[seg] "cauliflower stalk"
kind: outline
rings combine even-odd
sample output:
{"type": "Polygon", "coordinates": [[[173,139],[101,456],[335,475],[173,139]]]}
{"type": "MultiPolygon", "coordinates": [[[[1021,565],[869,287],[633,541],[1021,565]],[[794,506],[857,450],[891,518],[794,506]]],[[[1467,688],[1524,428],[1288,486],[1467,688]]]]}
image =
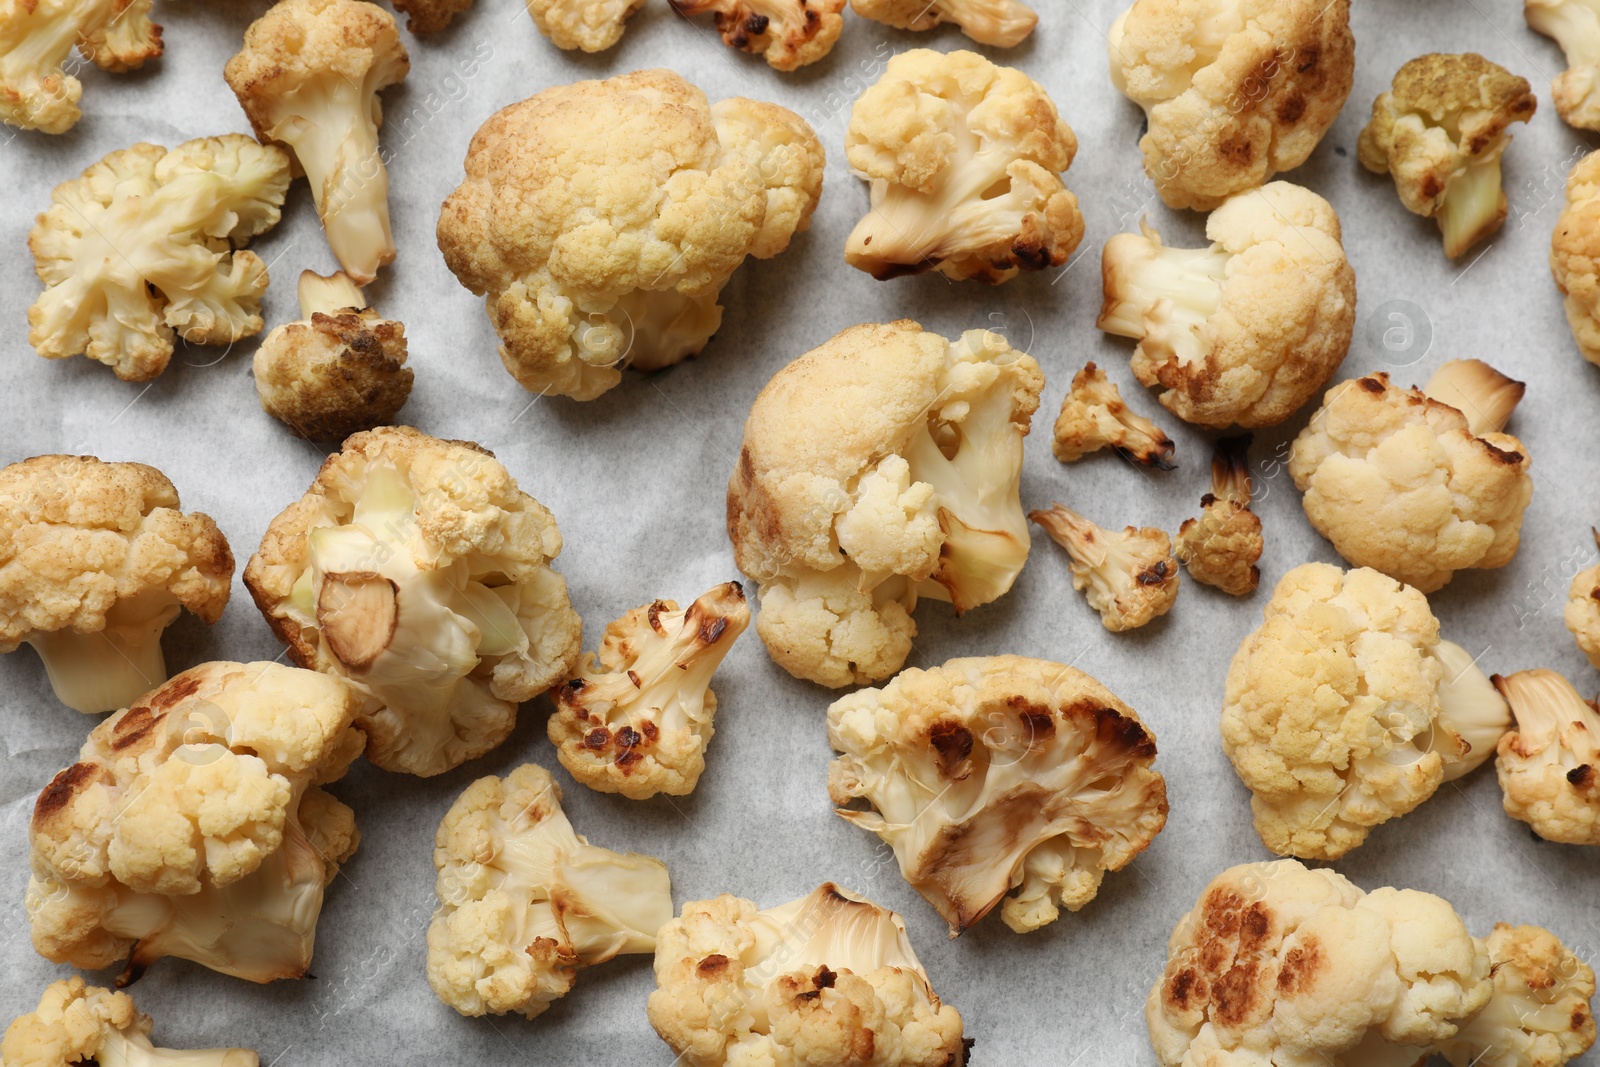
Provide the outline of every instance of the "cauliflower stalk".
{"type": "Polygon", "coordinates": [[[692,792],[704,768],[704,754],[711,739],[717,700],[709,687],[713,674],[751,618],[741,585],[731,581],[713,588],[682,611],[674,601],[659,601],[632,610],[606,628],[597,663],[593,655],[585,656],[577,676],[558,688],[546,730],[563,766],[579,781],[599,791],[641,800],[660,793],[683,796],[692,792]]]}
{"type": "Polygon", "coordinates": [[[1075,136],[1041,86],[1016,69],[996,65],[973,52],[913,49],[890,58],[883,75],[853,106],[845,145],[851,171],[870,183],[870,208],[846,240],[845,261],[881,280],[932,269],[956,280],[974,278],[993,284],[1008,281],[1020,271],[1063,265],[1082,239],[1085,225],[1076,198],[1060,180],[1078,150],[1075,136]]]}
{"type": "Polygon", "coordinates": [[[1160,470],[1177,469],[1173,459],[1175,444],[1155,423],[1129,410],[1125,404],[1116,385],[1108,380],[1103,370],[1091,362],[1075,374],[1053,428],[1052,451],[1061,462],[1074,462],[1086,455],[1108,447],[1124,458],[1144,466],[1160,470]]]}
{"type": "Polygon", "coordinates": [[[852,327],[778,372],[758,396],[746,421],[742,451],[728,489],[727,524],[739,568],[762,585],[758,630],[771,657],[792,674],[831,687],[882,680],[901,668],[917,628],[909,615],[921,596],[950,602],[958,613],[992,602],[1008,590],[1025,562],[1031,540],[1019,498],[1022,446],[1044,382],[1037,362],[992,332],[969,331],[953,342],[905,321],[852,327]]]}
{"type": "Polygon", "coordinates": [[[64,68],[74,45],[86,60],[109,72],[126,72],[162,54],[161,28],[151,21],[152,0],[18,0],[0,6],[0,120],[13,126],[54,134],[66,133],[80,118],[81,82],[64,68]]]}
{"type": "Polygon", "coordinates": [[[370,283],[395,254],[389,219],[387,174],[377,139],[382,117],[378,91],[405,78],[410,60],[392,15],[367,0],[282,0],[247,28],[241,50],[226,65],[225,76],[261,141],[287,145],[306,174],[329,245],[345,272],[360,285],[370,283]]]}
{"type": "Polygon", "coordinates": [[[1494,684],[1510,705],[1516,726],[1500,738],[1496,765],[1507,814],[1529,825],[1542,839],[1577,845],[1600,845],[1600,715],[1592,704],[1583,700],[1567,679],[1552,671],[1540,669],[1493,677],[1494,684]]]}
{"type": "Polygon", "coordinates": [[[671,0],[671,6],[678,14],[689,17],[710,13],[725,44],[750,53],[762,55],[773,69],[791,71],[822,59],[830,52],[840,35],[843,25],[841,13],[846,0],[671,0]]]}
{"type": "Polygon", "coordinates": [[[1330,203],[1315,194],[1286,182],[1276,182],[1228,200],[1208,217],[1206,231],[1213,244],[1205,249],[1168,248],[1146,220],[1139,234],[1118,234],[1102,249],[1103,303],[1097,324],[1104,332],[1137,340],[1131,369],[1143,386],[1161,388],[1160,403],[1186,421],[1209,428],[1272,426],[1287,419],[1323,387],[1347,354],[1355,323],[1355,277],[1343,249],[1340,223],[1330,203]]]}
{"type": "Polygon", "coordinates": [[[1478,942],[1490,962],[1493,994],[1485,1008],[1439,1049],[1454,1067],[1558,1067],[1583,1054],[1596,1042],[1596,1027],[1590,1003],[1596,988],[1594,971],[1549,931],[1535,926],[1513,926],[1499,922],[1489,937],[1478,942]]]}
{"type": "Polygon", "coordinates": [[[966,36],[979,43],[995,47],[1007,48],[1017,46],[1033,31],[1038,21],[1037,13],[1018,0],[850,0],[855,15],[905,30],[924,31],[946,23],[956,25],[966,36]]]}
{"type": "Polygon", "coordinates": [[[105,463],[93,457],[46,455],[0,468],[0,651],[11,652],[25,641],[39,653],[58,699],[76,710],[94,714],[127,706],[168,677],[160,642],[164,630],[185,608],[210,624],[218,620],[227,602],[235,563],[227,541],[212,519],[203,513],[182,514],[174,485],[155,468],[135,463],[105,463]]]}
{"type": "Polygon", "coordinates": [[[690,903],[657,934],[655,969],[657,987],[648,1000],[649,1021],[687,1067],[780,1063],[826,1064],[830,1067],[961,1067],[967,1060],[960,1013],[940,1002],[912,948],[900,915],[826,882],[809,895],[782,906],[759,911],[753,902],[728,895],[690,903]]]}
{"type": "Polygon", "coordinates": [[[857,691],[834,702],[828,712],[829,743],[842,754],[829,767],[829,792],[843,819],[877,834],[893,848],[903,876],[945,919],[954,938],[999,904],[1007,927],[1025,933],[1057,920],[1061,907],[1076,912],[1096,896],[1105,872],[1120,870],[1142,852],[1165,825],[1168,808],[1164,778],[1153,769],[1155,741],[1136,713],[1092,678],[1068,666],[1014,655],[952,660],[939,668],[905,670],[884,688],[857,691]],[[872,811],[843,808],[857,799],[869,802],[872,811]]]}
{"type": "Polygon", "coordinates": [[[1243,641],[1228,670],[1221,729],[1224,750],[1251,794],[1255,825],[1266,847],[1280,855],[1335,860],[1362,844],[1373,827],[1415,809],[1446,780],[1469,772],[1493,755],[1495,743],[1509,724],[1509,711],[1467,653],[1438,637],[1438,623],[1421,592],[1367,568],[1347,572],[1316,562],[1294,568],[1281,579],[1265,609],[1263,625],[1243,641]]]}
{"type": "Polygon", "coordinates": [[[1247,595],[1256,589],[1261,575],[1257,563],[1263,551],[1261,520],[1250,509],[1252,493],[1248,459],[1250,434],[1217,440],[1211,466],[1212,491],[1201,497],[1202,513],[1198,519],[1185,519],[1179,531],[1175,556],[1187,567],[1191,578],[1235,596],[1247,595]]]}
{"type": "Polygon", "coordinates": [[[807,227],[820,194],[824,155],[816,135],[798,115],[774,105],[734,97],[709,106],[702,92],[671,71],[653,70],[552,88],[499,111],[480,128],[467,151],[465,181],[443,202],[437,238],[448,266],[466,288],[484,297],[506,368],[527,390],[589,400],[618,385],[623,364],[649,371],[672,365],[700,351],[721,323],[719,292],[745,257],[771,258],[807,227]]]}
{"type": "Polygon", "coordinates": [[[562,547],[554,516],[517,485],[491,453],[468,443],[441,441],[406,427],[386,427],[353,436],[325,464],[306,496],[277,515],[244,572],[245,584],[295,662],[340,677],[366,697],[360,724],[368,735],[368,758],[386,769],[426,776],[444,772],[497,746],[515,726],[516,707],[568,676],[580,652],[581,621],[569,604],[565,582],[549,565],[562,547]]]}
{"type": "Polygon", "coordinates": [[[1048,509],[1029,512],[1029,518],[1043,527],[1052,539],[1068,552],[1074,589],[1085,592],[1089,605],[1100,614],[1104,627],[1115,632],[1138,628],[1167,613],[1175,602],[1180,584],[1179,570],[1167,535],[1157,528],[1128,526],[1118,533],[1107,530],[1057,502],[1048,509]]]}
{"type": "Polygon", "coordinates": [[[1477,360],[1445,362],[1422,390],[1397,388],[1382,371],[1335,386],[1290,449],[1289,468],[1312,526],[1352,565],[1375,568],[1428,594],[1444,586],[1460,569],[1501,567],[1510,562],[1518,549],[1523,514],[1533,492],[1528,451],[1516,437],[1500,432],[1524,388],[1477,360]]]}
{"type": "Polygon", "coordinates": [[[1565,313],[1579,351],[1590,362],[1600,366],[1600,152],[1591,152],[1576,164],[1566,178],[1565,203],[1552,235],[1550,266],[1556,286],[1563,295],[1565,313]]]}
{"type": "Polygon", "coordinates": [[[0,1061],[8,1067],[59,1067],[91,1061],[103,1067],[260,1067],[257,1053],[241,1048],[178,1051],[154,1046],[150,1038],[154,1020],[137,1010],[129,994],[86,985],[82,978],[75,976],[50,984],[43,993],[36,1009],[13,1020],[0,1041],[0,1061]]]}
{"type": "Polygon", "coordinates": [[[45,290],[28,310],[29,342],[44,358],[57,359],[83,354],[110,367],[122,381],[148,381],[166,370],[178,335],[189,344],[229,344],[261,331],[260,300],[269,280],[264,262],[242,246],[277,223],[289,179],[289,159],[282,151],[237,134],[188,141],[172,150],[145,143],[111,153],[53,190],[51,209],[38,217],[27,242],[45,290]]]}
{"type": "Polygon", "coordinates": [[[657,860],[637,854],[623,854],[588,844],[573,828],[560,807],[561,791],[544,769],[528,763],[504,778],[486,777],[473,782],[454,803],[436,831],[434,856],[439,904],[427,933],[427,978],[439,998],[465,1016],[516,1012],[533,1019],[570,990],[579,971],[624,954],[650,953],[655,949],[657,931],[673,917],[668,870],[657,860]]]}
{"type": "Polygon", "coordinates": [[[100,969],[127,958],[126,983],[155,959],[172,955],[256,983],[302,976],[309,967],[323,892],[359,841],[351,811],[319,787],[341,777],[364,743],[353,724],[360,698],[335,678],[277,664],[212,662],[188,670],[103,722],[89,736],[76,763],[59,773],[39,795],[29,828],[32,871],[25,902],[36,950],[47,959],[85,969],[100,969]]]}
{"type": "Polygon", "coordinates": [[[1558,112],[1565,122],[1580,129],[1600,130],[1600,0],[1524,0],[1524,16],[1529,27],[1556,40],[1566,56],[1568,68],[1552,80],[1552,96],[1558,112]]]}

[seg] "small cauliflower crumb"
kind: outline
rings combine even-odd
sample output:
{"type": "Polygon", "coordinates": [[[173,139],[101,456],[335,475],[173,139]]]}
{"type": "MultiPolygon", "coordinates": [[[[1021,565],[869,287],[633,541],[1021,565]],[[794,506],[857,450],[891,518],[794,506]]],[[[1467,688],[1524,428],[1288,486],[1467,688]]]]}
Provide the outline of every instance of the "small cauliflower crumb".
{"type": "Polygon", "coordinates": [[[1074,462],[1093,452],[1110,447],[1125,459],[1159,470],[1174,470],[1174,443],[1154,422],[1128,410],[1116,385],[1108,380],[1103,370],[1090,361],[1075,375],[1053,428],[1052,449],[1057,459],[1063,462],[1074,462]]]}
{"type": "Polygon", "coordinates": [[[1087,601],[1101,616],[1104,627],[1115,632],[1137,628],[1170,611],[1180,587],[1178,564],[1172,555],[1170,538],[1162,531],[1151,527],[1137,528],[1130,525],[1120,532],[1110,532],[1057,502],[1048,509],[1030,512],[1028,518],[1042,526],[1053,540],[1067,551],[1075,590],[1087,590],[1087,601]]]}
{"type": "Polygon", "coordinates": [[[1600,845],[1600,715],[1592,704],[1582,699],[1568,680],[1553,671],[1536,669],[1492,679],[1510,706],[1516,726],[1499,740],[1497,768],[1507,814],[1528,824],[1539,837],[1565,844],[1600,845]]]}
{"type": "Polygon", "coordinates": [[[820,60],[831,51],[839,37],[843,26],[842,11],[846,0],[671,0],[672,9],[686,18],[712,13],[716,28],[728,46],[765,57],[769,65],[780,71],[791,71],[820,60]]]}
{"type": "Polygon", "coordinates": [[[1193,579],[1235,596],[1247,595],[1257,588],[1260,576],[1258,562],[1263,550],[1261,520],[1250,510],[1251,496],[1248,456],[1250,434],[1217,440],[1211,467],[1212,491],[1201,498],[1202,514],[1198,519],[1186,519],[1179,529],[1175,553],[1193,579]]]}

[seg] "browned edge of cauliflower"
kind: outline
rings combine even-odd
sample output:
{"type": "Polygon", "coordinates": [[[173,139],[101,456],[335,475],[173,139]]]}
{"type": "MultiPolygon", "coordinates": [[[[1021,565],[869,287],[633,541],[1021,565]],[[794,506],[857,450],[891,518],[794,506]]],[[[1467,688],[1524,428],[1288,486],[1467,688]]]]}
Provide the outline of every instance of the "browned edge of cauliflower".
{"type": "Polygon", "coordinates": [[[1060,503],[1053,503],[1049,509],[1030,511],[1029,518],[1042,527],[1051,538],[1067,552],[1075,591],[1085,591],[1089,605],[1100,614],[1104,627],[1115,632],[1141,627],[1171,610],[1180,588],[1179,568],[1168,535],[1157,528],[1128,526],[1121,531],[1108,531],[1060,503]]]}
{"type": "Polygon", "coordinates": [[[1109,447],[1125,459],[1143,466],[1165,471],[1176,470],[1174,442],[1152,421],[1128,409],[1117,387],[1094,362],[1088,362],[1073,378],[1070,392],[1065,396],[1053,430],[1052,451],[1061,462],[1074,462],[1091,453],[1109,447]]]}

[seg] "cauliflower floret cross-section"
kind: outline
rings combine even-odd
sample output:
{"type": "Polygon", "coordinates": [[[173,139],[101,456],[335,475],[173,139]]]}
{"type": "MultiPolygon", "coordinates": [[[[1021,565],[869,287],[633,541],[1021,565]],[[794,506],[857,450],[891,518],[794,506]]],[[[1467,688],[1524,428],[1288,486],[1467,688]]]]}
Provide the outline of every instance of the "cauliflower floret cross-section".
{"type": "Polygon", "coordinates": [[[444,772],[497,746],[514,727],[518,703],[532,699],[569,675],[580,653],[581,621],[569,604],[565,580],[549,566],[562,547],[560,533],[551,513],[522,490],[492,454],[470,443],[439,440],[406,427],[386,427],[353,436],[326,461],[307,494],[275,517],[243,576],[258,606],[297,663],[344,679],[366,698],[360,724],[368,736],[368,758],[386,769],[426,776],[444,772]]]}
{"type": "Polygon", "coordinates": [[[673,915],[668,871],[658,860],[634,853],[623,854],[588,844],[572,827],[560,806],[561,791],[544,769],[529,763],[503,778],[485,776],[468,787],[452,806],[437,829],[434,858],[439,905],[427,933],[427,979],[440,999],[465,1016],[517,1013],[533,1019],[570,990],[580,970],[625,954],[651,953],[655,948],[657,932],[673,915]]]}
{"type": "Polygon", "coordinates": [[[1541,838],[1567,844],[1600,846],[1600,715],[1592,704],[1582,699],[1568,680],[1553,671],[1537,669],[1492,679],[1509,704],[1516,726],[1500,739],[1496,764],[1507,814],[1528,824],[1541,838]]]}
{"type": "Polygon", "coordinates": [[[556,87],[495,113],[476,133],[466,154],[466,180],[444,201],[436,235],[447,264],[464,286],[485,299],[506,369],[527,390],[590,400],[619,384],[624,364],[646,371],[662,369],[699,352],[721,324],[720,291],[746,257],[771,258],[807,227],[820,195],[824,155],[819,140],[800,116],[778,106],[735,97],[710,105],[701,91],[670,70],[652,70],[556,87]]]}
{"type": "Polygon", "coordinates": [[[137,1010],[129,994],[86,985],[82,978],[76,976],[52,983],[44,992],[36,1009],[11,1021],[0,1043],[0,1062],[7,1067],[65,1067],[90,1061],[102,1067],[259,1067],[259,1058],[255,1052],[240,1048],[193,1050],[174,1050],[154,1046],[150,1038],[154,1020],[137,1010]]]}
{"type": "Polygon", "coordinates": [[[657,934],[655,965],[657,987],[648,1000],[649,1021],[687,1067],[739,1067],[772,1064],[813,1064],[831,1067],[964,1067],[968,1048],[959,1011],[939,1000],[912,948],[900,915],[826,882],[808,896],[762,911],[751,901],[725,894],[710,900],[691,902],[657,934]]]}
{"type": "Polygon", "coordinates": [[[972,330],[952,342],[905,319],[894,324],[853,326],[774,375],[752,406],[727,498],[727,527],[739,568],[761,584],[758,632],[774,660],[795,676],[833,687],[883,680],[901,668],[916,630],[910,615],[920,596],[950,602],[958,613],[992,602],[1008,591],[1027,558],[1031,539],[1019,497],[1022,448],[1044,381],[1037,362],[994,333],[972,330]]]}
{"type": "Polygon", "coordinates": [[[1164,778],[1153,769],[1155,740],[1136,713],[1091,677],[1064,665],[1014,655],[952,660],[939,668],[906,670],[881,689],[862,690],[837,700],[828,710],[829,741],[841,753],[829,768],[829,793],[845,820],[877,834],[893,848],[903,876],[946,920],[954,937],[1001,904],[1002,919],[1015,932],[1029,932],[1057,920],[1061,907],[1076,912],[1096,896],[1105,872],[1122,869],[1144,850],[1165,825],[1168,810],[1164,778]],[[872,810],[843,807],[864,799],[872,810]]]}
{"type": "Polygon", "coordinates": [[[1104,627],[1115,632],[1138,628],[1169,611],[1175,602],[1180,586],[1179,570],[1168,535],[1155,527],[1126,527],[1120,531],[1107,530],[1057,502],[1048,509],[1030,512],[1028,516],[1068,553],[1074,589],[1085,593],[1089,605],[1100,614],[1104,627]]]}
{"type": "Polygon", "coordinates": [[[162,54],[161,28],[150,19],[153,0],[12,0],[0,5],[0,120],[13,126],[55,134],[64,133],[80,120],[81,82],[64,68],[74,45],[86,60],[109,72],[126,72],[162,54]]]}

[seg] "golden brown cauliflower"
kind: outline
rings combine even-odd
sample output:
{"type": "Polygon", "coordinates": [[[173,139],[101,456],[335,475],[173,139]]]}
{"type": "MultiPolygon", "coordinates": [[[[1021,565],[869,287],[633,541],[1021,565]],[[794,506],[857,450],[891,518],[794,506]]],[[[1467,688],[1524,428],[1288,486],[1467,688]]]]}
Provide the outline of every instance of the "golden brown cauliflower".
{"type": "Polygon", "coordinates": [[[647,1001],[650,1023],[686,1067],[785,1064],[837,1067],[964,1067],[970,1042],[963,1041],[961,1016],[953,1006],[941,1004],[912,948],[900,915],[826,882],[809,895],[782,906],[759,910],[752,901],[724,894],[710,900],[689,902],[658,934],[655,963],[657,987],[647,1001]]]}
{"type": "Polygon", "coordinates": [[[1048,509],[1029,512],[1029,518],[1043,527],[1051,538],[1068,552],[1074,590],[1086,591],[1087,601],[1100,615],[1106,629],[1118,632],[1140,627],[1171,610],[1181,585],[1177,560],[1173,558],[1170,538],[1158,528],[1128,526],[1118,533],[1105,529],[1057,502],[1048,509]]]}
{"type": "Polygon", "coordinates": [[[893,56],[880,79],[854,103],[845,143],[851,171],[870,183],[870,208],[846,240],[845,261],[881,280],[935,269],[953,279],[976,279],[995,285],[1023,271],[1063,265],[1082,239],[1085,224],[1076,199],[1059,178],[1077,154],[1076,138],[1042,87],[1018,69],[996,65],[974,52],[913,49],[893,56]]]}
{"type": "Polygon", "coordinates": [[[1210,211],[1234,195],[1265,185],[1275,174],[1295,169],[1308,158],[1339,113],[1352,87],[1355,62],[1349,0],[1137,0],[1113,25],[1108,36],[1111,82],[1145,111],[1147,130],[1139,142],[1146,172],[1168,207],[1210,211]]]}
{"type": "Polygon", "coordinates": [[[1552,79],[1552,95],[1558,114],[1570,125],[1585,130],[1600,130],[1600,3],[1595,0],[1524,0],[1524,16],[1529,27],[1556,40],[1565,54],[1568,69],[1552,79]]]}
{"type": "Polygon", "coordinates": [[[1130,411],[1123,400],[1118,389],[1092,361],[1074,375],[1070,392],[1064,397],[1061,409],[1053,428],[1052,448],[1057,460],[1073,463],[1090,453],[1109,447],[1127,460],[1160,470],[1177,469],[1172,460],[1175,444],[1154,422],[1130,411]]]}
{"type": "Polygon", "coordinates": [[[1154,768],[1155,739],[1134,711],[1088,674],[1058,663],[1005,655],[953,660],[930,670],[908,669],[882,688],[861,690],[837,700],[828,710],[829,741],[841,754],[829,767],[829,793],[843,818],[878,835],[894,849],[903,876],[947,920],[952,937],[969,928],[999,903],[1006,926],[1027,933],[1057,920],[1061,907],[1075,912],[1096,897],[1105,872],[1120,870],[1147,847],[1165,825],[1168,810],[1164,778],[1154,768]],[[864,798],[871,809],[844,807],[864,798]]]}
{"type": "Polygon", "coordinates": [[[727,527],[738,567],[760,584],[759,633],[772,659],[797,677],[835,688],[881,680],[901,669],[917,630],[910,614],[921,597],[948,601],[958,614],[994,601],[1008,591],[1027,558],[1031,539],[1019,497],[1022,450],[1044,381],[1037,362],[995,333],[973,329],[953,342],[904,320],[849,328],[774,374],[752,405],[727,498],[727,527]]]}
{"type": "Polygon", "coordinates": [[[593,53],[607,50],[617,43],[625,30],[627,20],[643,5],[643,0],[525,0],[527,11],[538,29],[559,48],[593,53]]]}
{"type": "Polygon", "coordinates": [[[407,350],[403,324],[378,317],[366,304],[359,288],[342,272],[326,278],[307,270],[299,277],[300,320],[277,327],[263,339],[253,358],[253,373],[262,409],[308,439],[340,441],[355,432],[393,423],[412,390],[413,372],[405,366],[407,350]]]}
{"type": "Polygon", "coordinates": [[[1252,495],[1248,459],[1250,434],[1217,440],[1211,466],[1212,491],[1201,498],[1202,512],[1198,519],[1185,519],[1179,530],[1175,554],[1187,568],[1192,579],[1241,597],[1256,590],[1261,575],[1257,563],[1263,551],[1262,521],[1249,509],[1252,495]]]}
{"type": "Polygon", "coordinates": [[[1537,669],[1493,678],[1496,687],[1508,702],[1516,725],[1500,739],[1496,765],[1507,814],[1528,824],[1538,836],[1558,843],[1600,846],[1600,714],[1590,702],[1584,701],[1566,678],[1550,670],[1537,669]]]}
{"type": "Polygon", "coordinates": [[[822,59],[831,51],[843,28],[842,10],[846,0],[671,0],[671,6],[678,14],[688,17],[711,13],[717,30],[727,45],[750,53],[763,55],[770,66],[781,71],[791,71],[822,59]]]}
{"type": "Polygon", "coordinates": [[[1362,843],[1375,826],[1415,809],[1445,781],[1464,775],[1491,757],[1510,720],[1507,706],[1464,649],[1438,638],[1439,625],[1422,593],[1368,568],[1345,572],[1328,564],[1306,563],[1286,573],[1265,608],[1262,626],[1241,643],[1227,675],[1221,730],[1224,750],[1251,795],[1256,828],[1267,848],[1281,855],[1327,860],[1338,859],[1362,843]]]}
{"type": "Polygon", "coordinates": [[[334,677],[273,663],[211,662],[182,673],[99,725],[89,736],[76,763],[57,774],[39,795],[29,828],[32,872],[25,900],[35,949],[52,961],[95,970],[128,958],[124,983],[161,956],[188,959],[222,973],[258,982],[301,977],[309,966],[324,889],[359,843],[351,810],[318,788],[341,777],[362,748],[363,736],[352,727],[361,699],[334,677]]]}
{"type": "Polygon", "coordinates": [[[1289,469],[1310,522],[1352,565],[1375,568],[1426,593],[1442,588],[1461,569],[1502,567],[1511,561],[1519,545],[1522,516],[1532,494],[1529,453],[1516,437],[1500,432],[1525,388],[1478,360],[1445,362],[1422,389],[1396,387],[1382,371],[1336,385],[1291,447],[1289,469]]]}
{"type": "MultiPolygon", "coordinates": [[[[1575,574],[1569,588],[1569,598],[1564,610],[1564,620],[1578,647],[1593,666],[1600,670],[1600,563],[1575,574]]],[[[1598,546],[1600,546],[1600,530],[1591,530],[1598,546]]]]}
{"type": "Polygon", "coordinates": [[[588,654],[580,663],[577,676],[557,689],[546,731],[563,766],[579,781],[597,790],[643,800],[658,793],[686,795],[693,791],[705,767],[704,753],[713,735],[717,699],[709,687],[713,674],[751,618],[741,585],[731,581],[713,588],[682,611],[674,601],[659,600],[631,611],[606,627],[598,659],[588,654]]]}
{"type": "Polygon", "coordinates": [[[1507,129],[1512,122],[1528,122],[1538,105],[1528,82],[1475,53],[1453,55],[1430,53],[1408,61],[1394,76],[1391,89],[1375,98],[1370,122],[1361,133],[1357,150],[1363,166],[1377,174],[1391,174],[1403,205],[1413,213],[1438,220],[1446,255],[1454,259],[1499,229],[1507,213],[1507,199],[1501,187],[1501,156],[1512,139],[1507,129]]]}
{"type": "Polygon", "coordinates": [[[472,6],[473,0],[390,0],[396,10],[408,16],[407,28],[411,33],[421,35],[439,32],[448,27],[455,15],[465,11],[472,6]]]}
{"type": "Polygon", "coordinates": [[[581,649],[581,620],[570,606],[565,580],[549,566],[561,549],[561,535],[551,513],[522,490],[493,454],[470,442],[442,441],[407,427],[385,427],[352,436],[325,463],[306,494],[275,517],[244,573],[245,585],[295,662],[345,680],[365,698],[360,724],[368,736],[367,757],[383,768],[429,777],[494,749],[513,730],[517,708],[570,675],[581,649]]]}
{"type": "Polygon", "coordinates": [[[972,40],[994,47],[1007,48],[1020,44],[1037,26],[1038,15],[1019,0],[849,0],[856,15],[905,30],[924,31],[946,23],[955,25],[972,40]]]}
{"type": "Polygon", "coordinates": [[[162,28],[151,21],[152,0],[8,0],[0,6],[0,121],[25,129],[60,135],[75,125],[80,117],[81,82],[64,68],[74,45],[85,60],[115,74],[135,69],[162,53],[162,28]]]}
{"type": "Polygon", "coordinates": [[[1563,295],[1565,313],[1576,343],[1586,360],[1600,366],[1600,152],[1591,152],[1577,163],[1567,177],[1564,206],[1552,235],[1550,266],[1557,287],[1563,295]]]}
{"type": "Polygon", "coordinates": [[[130,995],[100,987],[89,987],[78,975],[47,986],[36,1009],[11,1021],[0,1043],[0,1062],[7,1067],[67,1067],[72,1064],[92,1062],[102,1067],[259,1067],[257,1053],[240,1048],[181,1051],[155,1047],[149,1037],[154,1020],[137,1010],[130,995]]]}
{"type": "Polygon", "coordinates": [[[466,288],[485,297],[506,368],[526,390],[590,400],[620,383],[623,364],[648,372],[674,364],[700,351],[721,323],[720,291],[745,257],[771,258],[807,227],[820,195],[824,157],[814,133],[799,116],[778,106],[735,97],[710,106],[702,92],[670,70],[652,70],[551,88],[494,114],[477,132],[467,152],[465,181],[443,202],[437,238],[448,266],[466,288]]]}
{"type": "Polygon", "coordinates": [[[45,455],[0,468],[0,652],[10,652],[26,641],[40,654],[57,697],[77,711],[96,713],[124,707],[168,677],[160,642],[162,631],[186,608],[209,624],[217,621],[228,601],[235,562],[228,544],[212,519],[203,513],[182,514],[176,489],[160,471],[140,463],[105,463],[92,456],[45,455]]]}
{"type": "Polygon", "coordinates": [[[1355,276],[1343,250],[1341,226],[1332,206],[1318,195],[1284,181],[1231,198],[1210,215],[1206,228],[1213,245],[1204,249],[1168,248],[1147,221],[1139,234],[1121,233],[1108,240],[1102,252],[1103,304],[1096,326],[1109,333],[1139,340],[1130,365],[1142,385],[1161,388],[1160,403],[1185,421],[1217,430],[1233,424],[1251,428],[1275,425],[1288,418],[1325,385],[1347,354],[1355,323],[1355,276]]]}
{"type": "Polygon", "coordinates": [[[1438,1049],[1454,1067],[1560,1067],[1590,1049],[1596,1041],[1596,1025],[1590,1002],[1596,990],[1594,971],[1550,932],[1539,927],[1498,923],[1487,939],[1475,939],[1489,960],[1493,992],[1485,1008],[1438,1049]]]}

